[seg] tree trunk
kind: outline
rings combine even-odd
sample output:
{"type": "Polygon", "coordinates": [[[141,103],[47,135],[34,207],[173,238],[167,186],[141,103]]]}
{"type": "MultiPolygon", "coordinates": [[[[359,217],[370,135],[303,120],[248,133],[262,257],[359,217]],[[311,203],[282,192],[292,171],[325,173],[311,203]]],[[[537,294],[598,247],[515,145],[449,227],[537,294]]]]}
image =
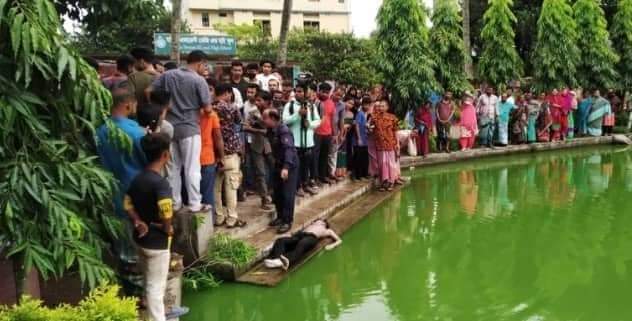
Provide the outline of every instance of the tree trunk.
{"type": "Polygon", "coordinates": [[[285,66],[287,62],[287,56],[288,36],[290,21],[292,6],[292,0],[284,0],[283,5],[283,10],[282,14],[281,27],[279,41],[279,48],[277,60],[279,66],[285,66]]]}
{"type": "Polygon", "coordinates": [[[180,62],[180,38],[182,9],[181,6],[181,0],[172,0],[172,8],[171,33],[171,59],[175,61],[179,66],[180,62]]]}
{"type": "Polygon", "coordinates": [[[471,48],[471,39],[470,16],[470,0],[462,0],[462,12],[463,22],[462,20],[463,28],[463,36],[465,55],[465,64],[464,68],[468,78],[471,79],[473,78],[473,72],[471,48]]]}

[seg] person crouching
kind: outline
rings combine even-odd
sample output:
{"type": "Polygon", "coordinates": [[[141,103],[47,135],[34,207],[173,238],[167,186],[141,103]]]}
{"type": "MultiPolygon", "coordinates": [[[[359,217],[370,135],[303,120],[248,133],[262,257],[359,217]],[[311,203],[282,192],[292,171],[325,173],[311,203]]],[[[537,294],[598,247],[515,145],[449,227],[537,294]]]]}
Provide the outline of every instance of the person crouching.
{"type": "Polygon", "coordinates": [[[291,228],[293,221],[295,202],[298,180],[298,158],[297,151],[294,144],[294,139],[288,127],[282,123],[280,113],[274,109],[267,109],[263,114],[263,121],[268,131],[268,136],[273,152],[275,163],[272,172],[273,186],[273,200],[276,210],[276,218],[269,225],[278,228],[277,233],[282,234],[288,232],[291,228]]]}

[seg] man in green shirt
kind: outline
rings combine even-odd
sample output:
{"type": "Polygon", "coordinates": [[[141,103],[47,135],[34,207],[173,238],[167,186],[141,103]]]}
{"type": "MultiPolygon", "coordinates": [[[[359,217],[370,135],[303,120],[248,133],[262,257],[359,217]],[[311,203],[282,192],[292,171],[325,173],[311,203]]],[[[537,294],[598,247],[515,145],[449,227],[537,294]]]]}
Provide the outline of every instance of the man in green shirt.
{"type": "Polygon", "coordinates": [[[287,103],[283,110],[282,118],[284,123],[288,126],[293,135],[299,158],[299,188],[297,195],[301,197],[308,193],[313,195],[317,192],[309,186],[310,179],[315,178],[312,172],[314,158],[312,154],[312,150],[314,146],[314,129],[320,125],[320,118],[317,108],[306,99],[307,90],[307,86],[303,85],[298,85],[295,89],[295,99],[287,103]]]}
{"type": "Polygon", "coordinates": [[[142,106],[149,102],[148,97],[145,92],[152,83],[155,78],[160,75],[154,68],[153,64],[154,56],[151,49],[139,47],[131,50],[130,54],[134,57],[135,61],[134,66],[135,72],[134,72],[128,76],[130,91],[136,96],[139,106],[142,106]]]}

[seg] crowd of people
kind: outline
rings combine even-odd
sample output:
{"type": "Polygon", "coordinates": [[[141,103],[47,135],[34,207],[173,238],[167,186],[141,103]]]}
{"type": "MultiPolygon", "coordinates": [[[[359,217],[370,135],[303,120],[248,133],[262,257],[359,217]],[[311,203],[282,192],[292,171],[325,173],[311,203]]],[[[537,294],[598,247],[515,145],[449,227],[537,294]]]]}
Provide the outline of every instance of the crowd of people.
{"type": "MultiPolygon", "coordinates": [[[[126,227],[126,235],[114,241],[114,249],[121,263],[120,274],[128,294],[141,296],[141,289],[145,293],[143,302],[152,320],[160,321],[185,312],[177,308],[165,313],[162,301],[166,287],[171,239],[173,235],[172,218],[182,211],[210,213],[209,218],[216,227],[242,228],[248,224],[237,204],[253,196],[260,200],[261,215],[274,211],[276,215],[269,225],[283,235],[292,229],[296,198],[319,194],[323,186],[336,184],[347,177],[354,180],[375,180],[380,191],[390,191],[403,183],[400,173],[400,127],[412,128],[415,147],[424,158],[430,153],[433,138],[438,151],[451,152],[452,140],[458,140],[461,150],[468,150],[477,145],[490,147],[563,140],[585,135],[597,136],[612,134],[615,113],[622,109],[621,100],[611,91],[605,99],[598,90],[579,92],[567,88],[537,95],[510,89],[497,97],[489,86],[476,96],[466,91],[458,104],[450,91],[424,104],[407,116],[402,127],[390,104],[389,95],[381,84],[365,90],[331,81],[317,82],[310,79],[287,80],[282,77],[272,61],[266,60],[245,65],[239,61],[232,61],[229,74],[217,75],[209,68],[207,56],[201,51],[192,51],[182,66],[156,61],[150,49],[136,48],[117,60],[117,71],[102,78],[103,85],[111,91],[113,99],[111,122],[132,140],[132,151],[125,150],[113,138],[111,124],[105,124],[97,129],[97,149],[104,167],[111,171],[119,183],[114,201],[116,213],[126,227]]],[[[321,223],[315,222],[315,234],[308,231],[280,240],[275,254],[267,262],[268,266],[286,268],[320,238],[330,236],[339,243],[339,238],[321,223]],[[294,250],[285,251],[290,244],[294,250]]]]}
{"type": "Polygon", "coordinates": [[[444,93],[437,103],[429,101],[409,116],[409,127],[414,128],[413,140],[416,144],[416,151],[424,157],[429,154],[431,137],[436,137],[436,149],[440,152],[451,152],[451,140],[458,140],[460,149],[466,151],[475,147],[477,137],[479,146],[491,148],[504,147],[510,144],[563,141],[574,137],[612,135],[616,117],[625,109],[622,100],[613,90],[609,90],[607,97],[603,97],[599,90],[572,90],[568,88],[555,89],[550,92],[537,94],[530,91],[522,92],[518,89],[509,89],[496,96],[492,87],[487,87],[475,96],[469,92],[465,92],[460,102],[456,102],[449,91],[444,93]]]}
{"type": "MultiPolygon", "coordinates": [[[[114,249],[121,263],[120,270],[127,293],[145,297],[143,302],[151,319],[160,321],[184,311],[176,309],[165,312],[161,301],[165,291],[171,239],[173,235],[172,218],[180,211],[209,213],[214,225],[240,229],[248,224],[238,209],[238,203],[253,195],[260,199],[262,215],[273,210],[276,214],[270,225],[281,235],[291,230],[296,198],[318,194],[323,186],[336,184],[349,175],[354,180],[378,178],[381,190],[386,191],[401,183],[399,166],[400,146],[397,137],[399,122],[382,87],[378,86],[367,92],[331,82],[298,81],[295,87],[277,72],[272,60],[244,66],[240,61],[232,61],[229,74],[219,77],[210,70],[206,55],[200,51],[191,52],[182,66],[155,61],[150,49],[136,48],[117,60],[117,71],[102,78],[102,83],[112,92],[113,102],[111,113],[112,124],[128,136],[132,143],[132,151],[125,150],[114,138],[111,125],[105,124],[97,129],[97,149],[104,167],[111,171],[119,183],[114,201],[116,212],[126,226],[127,235],[114,241],[114,249]]],[[[297,252],[288,261],[281,262],[286,268],[297,252]]],[[[300,239],[313,236],[306,231],[300,239]]]]}

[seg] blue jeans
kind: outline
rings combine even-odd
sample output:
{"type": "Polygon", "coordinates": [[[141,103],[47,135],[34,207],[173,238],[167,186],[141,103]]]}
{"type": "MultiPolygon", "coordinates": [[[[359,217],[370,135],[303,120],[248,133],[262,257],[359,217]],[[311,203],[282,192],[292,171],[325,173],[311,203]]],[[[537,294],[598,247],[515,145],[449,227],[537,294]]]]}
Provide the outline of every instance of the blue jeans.
{"type": "Polygon", "coordinates": [[[213,210],[215,208],[214,187],[215,183],[216,173],[216,165],[214,164],[212,165],[203,165],[201,168],[201,176],[202,176],[200,185],[200,189],[202,196],[202,204],[207,204],[213,206],[213,210]]]}

